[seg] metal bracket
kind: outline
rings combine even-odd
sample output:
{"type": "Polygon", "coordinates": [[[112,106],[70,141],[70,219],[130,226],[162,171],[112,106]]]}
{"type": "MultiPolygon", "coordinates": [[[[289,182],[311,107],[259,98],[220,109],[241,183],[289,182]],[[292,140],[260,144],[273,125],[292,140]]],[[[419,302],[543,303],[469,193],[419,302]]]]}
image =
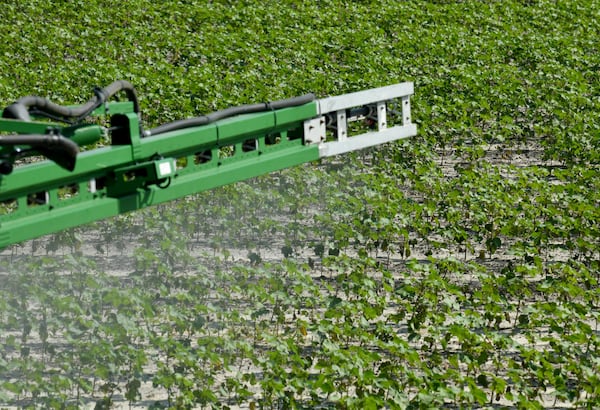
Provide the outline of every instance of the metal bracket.
{"type": "Polygon", "coordinates": [[[304,140],[306,144],[317,144],[321,143],[325,141],[326,133],[326,123],[324,117],[317,117],[304,122],[304,140]]]}
{"type": "Polygon", "coordinates": [[[175,176],[176,170],[175,158],[162,158],[156,160],[117,169],[112,174],[111,178],[106,181],[107,187],[107,195],[110,197],[119,197],[132,192],[139,188],[145,188],[151,185],[157,185],[169,178],[175,176]]]}
{"type": "Polygon", "coordinates": [[[141,159],[141,151],[140,128],[138,115],[135,113],[125,113],[123,114],[116,114],[111,117],[111,126],[115,131],[112,132],[112,145],[129,145],[131,148],[131,153],[132,159],[136,160],[141,159]]]}

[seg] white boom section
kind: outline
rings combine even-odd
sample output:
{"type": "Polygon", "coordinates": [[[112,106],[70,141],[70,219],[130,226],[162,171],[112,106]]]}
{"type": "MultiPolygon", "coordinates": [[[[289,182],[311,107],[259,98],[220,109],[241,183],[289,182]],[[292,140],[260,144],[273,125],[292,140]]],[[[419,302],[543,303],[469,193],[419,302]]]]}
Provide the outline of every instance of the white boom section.
{"type": "Polygon", "coordinates": [[[307,144],[319,144],[320,157],[332,156],[413,136],[417,133],[417,126],[411,122],[410,97],[414,92],[413,82],[406,82],[389,86],[352,93],[318,100],[319,117],[304,122],[304,137],[307,144]],[[359,120],[365,122],[373,131],[362,132],[365,127],[353,127],[361,129],[358,135],[354,135],[350,123],[359,120]],[[388,124],[393,120],[393,125],[388,124]]]}

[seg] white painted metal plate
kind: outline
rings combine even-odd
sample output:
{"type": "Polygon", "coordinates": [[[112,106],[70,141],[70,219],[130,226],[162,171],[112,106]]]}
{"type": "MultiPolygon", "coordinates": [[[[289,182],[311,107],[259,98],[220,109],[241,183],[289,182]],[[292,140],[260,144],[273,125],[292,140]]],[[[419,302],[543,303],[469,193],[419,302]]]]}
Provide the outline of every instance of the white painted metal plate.
{"type": "Polygon", "coordinates": [[[304,122],[304,140],[306,144],[311,144],[324,142],[326,138],[326,126],[324,117],[318,117],[304,122]]]}

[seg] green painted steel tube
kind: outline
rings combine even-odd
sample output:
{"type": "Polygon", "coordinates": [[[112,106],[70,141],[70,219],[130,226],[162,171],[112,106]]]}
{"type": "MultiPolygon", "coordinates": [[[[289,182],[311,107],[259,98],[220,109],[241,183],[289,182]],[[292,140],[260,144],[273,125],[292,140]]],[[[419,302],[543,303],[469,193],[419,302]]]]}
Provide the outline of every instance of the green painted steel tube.
{"type": "Polygon", "coordinates": [[[264,155],[252,157],[225,165],[173,178],[168,188],[162,189],[157,186],[152,186],[125,196],[116,198],[106,196],[79,202],[45,212],[22,216],[17,219],[0,222],[0,248],[47,234],[114,216],[171,200],[218,187],[315,160],[319,158],[318,146],[299,145],[264,155]]]}

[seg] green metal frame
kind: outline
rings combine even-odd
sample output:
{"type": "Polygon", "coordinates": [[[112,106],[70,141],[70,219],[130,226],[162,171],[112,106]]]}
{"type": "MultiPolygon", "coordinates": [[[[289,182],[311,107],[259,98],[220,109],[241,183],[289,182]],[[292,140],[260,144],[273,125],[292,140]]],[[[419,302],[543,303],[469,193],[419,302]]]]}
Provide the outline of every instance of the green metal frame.
{"type": "MultiPolygon", "coordinates": [[[[111,103],[108,108],[110,115],[127,128],[128,141],[123,145],[111,145],[79,153],[74,171],[70,172],[47,160],[17,167],[10,175],[0,177],[0,235],[0,248],[46,234],[124,213],[278,170],[320,158],[317,145],[304,145],[301,137],[304,120],[317,116],[317,104],[313,102],[300,106],[228,118],[208,125],[175,131],[147,138],[140,138],[138,118],[130,103],[111,103]],[[161,167],[169,172],[160,174],[161,167]]],[[[22,133],[44,133],[48,127],[60,127],[46,122],[26,122],[2,119],[0,123],[0,130],[22,133]]],[[[92,125],[85,132],[92,133],[100,127],[92,125]]]]}
{"type": "MultiPolygon", "coordinates": [[[[110,119],[110,141],[107,145],[97,144],[106,133],[106,127],[93,123],[66,125],[40,120],[28,121],[0,118],[0,132],[23,134],[59,134],[74,141],[80,146],[93,146],[77,155],[74,169],[70,171],[49,160],[42,160],[27,164],[17,163],[8,175],[0,175],[0,248],[40,236],[186,196],[322,158],[416,135],[416,126],[411,122],[409,98],[413,91],[412,82],[318,100],[298,105],[229,117],[205,125],[179,129],[145,137],[140,132],[139,116],[131,102],[111,102],[95,110],[92,116],[105,116],[110,119]],[[348,122],[362,119],[378,128],[359,135],[349,135],[348,122]],[[388,113],[401,119],[399,124],[392,124],[388,113]],[[400,108],[393,110],[394,101],[398,101],[400,108]]],[[[0,150],[0,155],[13,152],[14,148],[5,144],[0,150]]]]}

